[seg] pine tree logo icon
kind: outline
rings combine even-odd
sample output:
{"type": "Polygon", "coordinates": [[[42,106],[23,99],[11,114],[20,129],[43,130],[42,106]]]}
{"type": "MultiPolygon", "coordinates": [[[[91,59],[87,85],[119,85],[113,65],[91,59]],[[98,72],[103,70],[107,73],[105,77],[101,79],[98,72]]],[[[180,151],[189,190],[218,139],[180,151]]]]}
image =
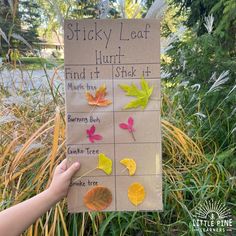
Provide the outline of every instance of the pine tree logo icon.
{"type": "Polygon", "coordinates": [[[223,232],[232,231],[232,218],[230,209],[225,206],[226,205],[219,201],[217,201],[210,200],[203,203],[200,203],[194,210],[195,214],[193,214],[193,224],[194,228],[196,231],[207,232],[223,232]]]}

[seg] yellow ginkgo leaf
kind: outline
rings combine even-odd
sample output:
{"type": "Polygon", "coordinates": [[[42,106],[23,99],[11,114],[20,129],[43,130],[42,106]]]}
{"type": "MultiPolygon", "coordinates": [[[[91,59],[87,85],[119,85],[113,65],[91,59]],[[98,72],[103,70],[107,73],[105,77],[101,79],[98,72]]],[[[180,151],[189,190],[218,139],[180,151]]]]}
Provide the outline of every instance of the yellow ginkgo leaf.
{"type": "Polygon", "coordinates": [[[105,155],[106,154],[100,153],[98,156],[98,164],[97,168],[102,170],[108,175],[110,175],[112,172],[112,160],[105,155]]]}
{"type": "Polygon", "coordinates": [[[136,182],[136,183],[131,184],[128,189],[128,197],[131,203],[135,205],[136,206],[142,203],[145,197],[145,190],[143,186],[144,185],[140,185],[142,184],[136,182]]]}
{"type": "Polygon", "coordinates": [[[136,162],[133,160],[135,159],[125,158],[121,160],[120,163],[126,166],[126,167],[129,171],[129,175],[131,176],[135,174],[136,168],[136,162]]]}

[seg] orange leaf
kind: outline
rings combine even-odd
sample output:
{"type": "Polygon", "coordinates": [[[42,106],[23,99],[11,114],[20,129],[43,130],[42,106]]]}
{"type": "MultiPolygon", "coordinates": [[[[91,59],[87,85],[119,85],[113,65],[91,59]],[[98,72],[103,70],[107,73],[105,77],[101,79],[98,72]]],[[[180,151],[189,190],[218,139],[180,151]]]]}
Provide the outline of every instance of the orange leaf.
{"type": "Polygon", "coordinates": [[[97,186],[88,191],[85,195],[83,201],[84,199],[84,203],[88,209],[95,211],[99,211],[103,210],[109,206],[111,204],[112,200],[112,195],[111,191],[107,188],[103,186],[97,186]]]}
{"type": "Polygon", "coordinates": [[[142,203],[145,197],[145,191],[144,186],[139,183],[134,183],[130,185],[128,189],[128,197],[131,203],[135,205],[136,206],[142,203]]]}
{"type": "Polygon", "coordinates": [[[94,97],[91,93],[87,92],[86,93],[85,95],[87,99],[89,105],[98,106],[102,107],[110,105],[113,102],[109,101],[111,100],[105,99],[105,97],[107,94],[106,90],[106,86],[105,84],[101,86],[96,90],[95,96],[94,97]]]}

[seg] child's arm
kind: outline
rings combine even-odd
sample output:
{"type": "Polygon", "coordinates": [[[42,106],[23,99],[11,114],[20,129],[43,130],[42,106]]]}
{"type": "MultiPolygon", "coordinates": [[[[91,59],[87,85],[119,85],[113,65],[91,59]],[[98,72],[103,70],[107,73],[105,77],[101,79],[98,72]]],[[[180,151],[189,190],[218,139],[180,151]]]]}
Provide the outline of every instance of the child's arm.
{"type": "Polygon", "coordinates": [[[18,236],[40,217],[42,215],[53,206],[60,200],[67,195],[68,189],[70,184],[71,178],[75,172],[79,169],[79,162],[75,163],[67,169],[66,164],[66,159],[61,164],[56,167],[50,187],[46,190],[30,199],[9,208],[5,210],[0,213],[0,235],[11,236],[18,236]]]}

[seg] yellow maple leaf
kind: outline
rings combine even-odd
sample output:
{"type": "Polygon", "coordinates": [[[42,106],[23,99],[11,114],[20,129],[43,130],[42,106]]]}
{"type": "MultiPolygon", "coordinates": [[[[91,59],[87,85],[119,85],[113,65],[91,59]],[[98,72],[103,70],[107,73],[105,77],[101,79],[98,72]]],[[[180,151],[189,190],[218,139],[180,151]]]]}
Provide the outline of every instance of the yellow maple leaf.
{"type": "Polygon", "coordinates": [[[146,194],[145,191],[144,186],[137,182],[132,184],[131,184],[128,189],[128,197],[131,203],[135,205],[136,206],[142,203],[144,199],[146,194]]]}
{"type": "Polygon", "coordinates": [[[112,160],[105,155],[106,154],[100,153],[98,156],[98,164],[97,168],[102,170],[108,175],[110,175],[112,172],[112,160]]]}
{"type": "Polygon", "coordinates": [[[136,161],[135,163],[134,159],[126,158],[123,159],[119,162],[124,165],[125,165],[129,172],[130,177],[131,176],[135,174],[136,168],[136,161]]]}

